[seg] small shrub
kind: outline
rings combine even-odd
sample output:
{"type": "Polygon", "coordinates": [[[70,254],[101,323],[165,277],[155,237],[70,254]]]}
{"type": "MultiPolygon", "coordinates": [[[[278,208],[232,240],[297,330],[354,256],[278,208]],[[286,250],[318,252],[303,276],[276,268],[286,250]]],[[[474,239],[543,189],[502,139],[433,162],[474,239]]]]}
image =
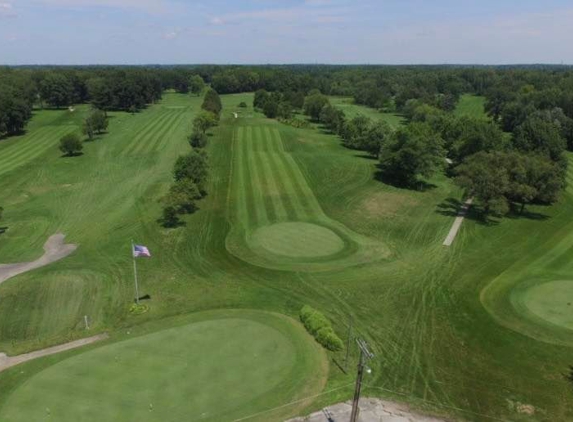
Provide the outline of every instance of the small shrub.
{"type": "Polygon", "coordinates": [[[332,328],[330,321],[321,313],[308,305],[304,305],[299,314],[301,321],[309,333],[313,335],[319,344],[320,344],[327,349],[333,351],[340,351],[344,346],[342,340],[337,336],[332,328]]]}
{"type": "Polygon", "coordinates": [[[317,332],[316,336],[316,340],[324,347],[329,350],[334,351],[338,351],[343,349],[344,345],[341,339],[336,335],[331,327],[323,327],[317,332]]]}
{"type": "Polygon", "coordinates": [[[247,108],[247,105],[244,101],[240,103],[238,107],[243,108],[247,108]]]}

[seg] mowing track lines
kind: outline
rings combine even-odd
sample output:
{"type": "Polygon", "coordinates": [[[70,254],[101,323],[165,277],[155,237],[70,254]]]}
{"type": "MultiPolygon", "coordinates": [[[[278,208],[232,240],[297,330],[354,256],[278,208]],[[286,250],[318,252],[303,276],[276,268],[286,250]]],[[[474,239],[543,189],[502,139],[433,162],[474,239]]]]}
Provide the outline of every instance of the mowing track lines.
{"type": "Polygon", "coordinates": [[[241,133],[238,147],[240,151],[239,158],[240,158],[239,165],[239,170],[242,174],[243,188],[242,190],[243,194],[243,199],[247,209],[246,219],[241,222],[247,230],[257,226],[256,211],[256,205],[253,198],[254,198],[253,184],[250,175],[248,158],[247,127],[241,133]]]}
{"type": "MultiPolygon", "coordinates": [[[[304,210],[309,216],[317,218],[326,218],[312,190],[309,186],[306,180],[298,165],[290,153],[287,153],[283,148],[283,152],[278,155],[283,162],[289,178],[291,180],[295,190],[304,210]]],[[[277,143],[277,144],[282,146],[282,139],[278,130],[274,128],[271,132],[277,143]]]]}
{"type": "Polygon", "coordinates": [[[287,153],[285,151],[280,136],[269,137],[270,145],[275,148],[273,152],[269,154],[273,163],[273,167],[280,176],[276,178],[279,180],[279,184],[282,188],[283,196],[288,207],[289,211],[289,216],[295,220],[308,220],[312,215],[307,212],[306,202],[301,189],[297,186],[295,174],[299,168],[292,169],[286,158],[287,153]]]}
{"type": "Polygon", "coordinates": [[[183,110],[182,110],[177,119],[168,133],[168,136],[164,136],[162,140],[155,145],[154,144],[153,149],[149,152],[153,152],[162,150],[166,147],[167,143],[175,130],[178,129],[179,125],[181,124],[183,119],[189,111],[189,110],[185,109],[183,110]]]}
{"type": "Polygon", "coordinates": [[[233,177],[234,192],[237,194],[235,200],[237,217],[238,221],[246,227],[247,229],[249,220],[249,214],[247,204],[247,189],[245,185],[245,179],[243,161],[244,128],[242,126],[237,129],[235,138],[234,138],[232,143],[233,147],[233,161],[234,165],[233,172],[236,172],[237,177],[233,177]]]}
{"type": "Polygon", "coordinates": [[[47,141],[47,139],[52,138],[55,134],[59,133],[64,129],[68,129],[61,126],[46,126],[38,129],[28,138],[19,140],[10,147],[7,154],[2,153],[2,158],[0,158],[0,162],[13,162],[15,158],[20,158],[22,155],[27,154],[31,151],[35,151],[47,141]]]}
{"type": "Polygon", "coordinates": [[[3,174],[23,165],[44,153],[52,144],[56,144],[60,137],[69,132],[70,132],[70,127],[54,127],[47,133],[44,131],[33,139],[40,138],[39,142],[27,142],[25,146],[11,154],[3,157],[0,160],[0,174],[3,174]]]}
{"type": "Polygon", "coordinates": [[[23,135],[18,138],[9,139],[0,144],[0,151],[2,154],[0,157],[0,162],[11,161],[13,157],[19,154],[22,150],[26,149],[31,145],[35,145],[34,142],[36,138],[48,135],[48,132],[55,132],[60,127],[56,126],[47,125],[37,129],[33,132],[23,135]],[[11,142],[5,145],[4,142],[11,142]]]}
{"type": "MultiPolygon", "coordinates": [[[[289,213],[285,206],[282,193],[284,190],[279,184],[279,180],[277,180],[276,173],[271,166],[270,160],[274,160],[273,153],[268,149],[273,147],[268,145],[267,152],[263,155],[261,155],[261,168],[263,171],[264,177],[267,182],[267,197],[270,197],[274,211],[275,218],[273,220],[277,222],[289,220],[289,213]]],[[[259,129],[258,134],[262,142],[267,143],[269,142],[269,136],[265,137],[259,129]]]]}
{"type": "Polygon", "coordinates": [[[265,173],[265,163],[267,160],[266,146],[258,126],[253,128],[253,138],[254,148],[253,153],[256,163],[253,171],[256,171],[261,181],[261,189],[265,204],[265,208],[267,213],[269,222],[273,222],[277,221],[277,217],[273,197],[275,194],[270,186],[270,179],[273,175],[265,173]]]}
{"type": "Polygon", "coordinates": [[[255,226],[263,226],[268,224],[269,222],[263,194],[263,186],[261,182],[257,168],[255,153],[254,148],[253,129],[250,125],[247,129],[246,143],[244,143],[246,150],[247,164],[248,162],[247,168],[251,175],[252,184],[253,200],[256,216],[256,222],[255,226]]]}
{"type": "Polygon", "coordinates": [[[155,144],[156,141],[162,137],[169,127],[175,121],[177,117],[177,113],[168,112],[164,114],[161,120],[156,120],[154,128],[148,132],[136,142],[132,143],[132,147],[129,149],[128,154],[131,155],[144,155],[149,146],[155,144]]]}
{"type": "Polygon", "coordinates": [[[179,112],[177,113],[173,113],[173,117],[172,117],[161,127],[161,131],[157,132],[150,142],[146,143],[142,143],[134,150],[134,154],[148,154],[154,152],[158,150],[158,146],[164,143],[171,136],[173,132],[177,129],[181,119],[184,115],[184,112],[179,112]]]}
{"type": "MultiPolygon", "coordinates": [[[[124,156],[130,154],[132,150],[136,148],[138,144],[140,139],[147,137],[150,133],[154,133],[158,129],[158,125],[166,119],[170,115],[170,111],[162,110],[156,114],[158,115],[148,118],[147,122],[143,124],[140,130],[134,135],[131,138],[125,146],[124,144],[121,155],[124,156]]],[[[137,116],[141,118],[141,116],[137,116]]]]}

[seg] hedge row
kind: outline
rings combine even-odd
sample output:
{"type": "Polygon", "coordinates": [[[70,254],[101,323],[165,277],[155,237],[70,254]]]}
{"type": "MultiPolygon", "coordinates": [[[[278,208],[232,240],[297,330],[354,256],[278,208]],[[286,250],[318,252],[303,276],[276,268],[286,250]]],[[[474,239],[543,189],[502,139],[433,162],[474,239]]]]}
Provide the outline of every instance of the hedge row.
{"type": "Polygon", "coordinates": [[[332,351],[340,351],[344,346],[342,340],[337,336],[332,327],[330,322],[322,313],[307,305],[305,305],[300,312],[300,318],[307,331],[314,336],[317,341],[325,348],[332,351]]]}

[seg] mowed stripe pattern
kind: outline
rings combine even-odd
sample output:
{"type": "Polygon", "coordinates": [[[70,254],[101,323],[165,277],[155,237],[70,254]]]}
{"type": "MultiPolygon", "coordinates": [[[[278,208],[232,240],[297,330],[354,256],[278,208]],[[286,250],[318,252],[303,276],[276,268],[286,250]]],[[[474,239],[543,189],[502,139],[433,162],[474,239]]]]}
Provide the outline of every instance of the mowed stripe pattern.
{"type": "Polygon", "coordinates": [[[174,110],[165,108],[155,117],[151,119],[145,124],[141,128],[128,144],[123,148],[122,155],[143,155],[158,151],[165,146],[168,141],[170,136],[179,126],[188,112],[186,108],[174,110]]]}
{"type": "Polygon", "coordinates": [[[52,126],[49,125],[41,127],[27,135],[12,140],[12,142],[4,148],[0,149],[0,175],[4,174],[26,164],[36,158],[40,156],[49,148],[56,148],[60,138],[66,134],[75,130],[75,126],[52,126]]]}
{"type": "Polygon", "coordinates": [[[245,229],[250,230],[270,224],[287,221],[309,221],[326,218],[317,200],[292,156],[285,149],[278,129],[267,126],[241,126],[237,130],[234,142],[235,159],[233,176],[234,190],[237,196],[235,203],[237,220],[245,229]]]}

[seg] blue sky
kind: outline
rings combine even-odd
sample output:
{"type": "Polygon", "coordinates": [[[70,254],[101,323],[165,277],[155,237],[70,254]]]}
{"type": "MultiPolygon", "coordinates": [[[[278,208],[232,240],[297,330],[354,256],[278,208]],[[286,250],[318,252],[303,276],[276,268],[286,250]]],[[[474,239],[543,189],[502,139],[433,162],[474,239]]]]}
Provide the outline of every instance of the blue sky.
{"type": "Polygon", "coordinates": [[[0,64],[98,64],[199,63],[374,63],[394,64],[417,63],[573,63],[573,0],[555,0],[253,0],[239,1],[224,0],[198,1],[169,0],[0,0],[0,64]]]}

